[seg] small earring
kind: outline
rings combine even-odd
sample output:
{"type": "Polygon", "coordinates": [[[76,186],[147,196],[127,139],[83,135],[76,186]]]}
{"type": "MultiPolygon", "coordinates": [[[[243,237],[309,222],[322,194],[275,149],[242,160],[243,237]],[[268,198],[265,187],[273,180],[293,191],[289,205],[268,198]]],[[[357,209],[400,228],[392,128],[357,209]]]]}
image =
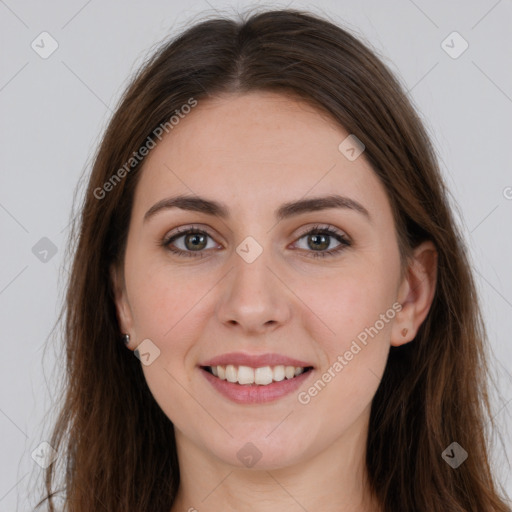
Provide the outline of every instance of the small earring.
{"type": "Polygon", "coordinates": [[[405,337],[407,334],[408,330],[409,329],[405,328],[401,331],[402,336],[405,337]]]}
{"type": "Polygon", "coordinates": [[[124,334],[123,337],[123,341],[125,345],[128,345],[130,342],[130,338],[129,334],[124,334]]]}

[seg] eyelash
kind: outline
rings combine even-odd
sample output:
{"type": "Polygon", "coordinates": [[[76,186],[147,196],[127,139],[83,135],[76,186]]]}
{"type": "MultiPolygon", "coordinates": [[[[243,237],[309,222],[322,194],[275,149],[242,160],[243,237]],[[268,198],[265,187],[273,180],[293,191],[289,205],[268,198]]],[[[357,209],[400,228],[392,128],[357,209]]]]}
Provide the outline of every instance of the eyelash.
{"type": "MultiPolygon", "coordinates": [[[[305,251],[313,254],[309,257],[317,258],[318,257],[335,256],[346,248],[352,245],[348,238],[340,232],[329,226],[326,227],[317,225],[300,235],[297,240],[303,238],[308,235],[326,234],[336,239],[340,244],[336,248],[326,251],[305,251]]],[[[160,244],[162,246],[171,252],[186,257],[203,257],[205,251],[185,251],[172,247],[171,243],[183,236],[190,234],[204,234],[213,239],[213,238],[207,231],[200,229],[191,227],[179,230],[169,237],[164,238],[160,244]]]]}

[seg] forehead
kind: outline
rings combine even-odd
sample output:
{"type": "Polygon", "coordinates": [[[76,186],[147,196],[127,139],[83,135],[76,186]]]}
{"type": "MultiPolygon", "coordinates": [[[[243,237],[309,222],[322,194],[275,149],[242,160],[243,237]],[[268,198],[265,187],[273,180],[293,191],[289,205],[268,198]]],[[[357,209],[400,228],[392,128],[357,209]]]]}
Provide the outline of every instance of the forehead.
{"type": "Polygon", "coordinates": [[[172,193],[186,193],[221,198],[227,202],[250,205],[256,207],[262,203],[290,201],[306,196],[336,193],[351,196],[356,200],[367,203],[368,209],[384,207],[387,200],[384,190],[372,169],[363,156],[351,162],[338,148],[349,134],[343,127],[311,105],[292,97],[266,92],[255,92],[202,100],[162,139],[146,158],[136,193],[135,207],[149,207],[155,202],[172,193]]]}

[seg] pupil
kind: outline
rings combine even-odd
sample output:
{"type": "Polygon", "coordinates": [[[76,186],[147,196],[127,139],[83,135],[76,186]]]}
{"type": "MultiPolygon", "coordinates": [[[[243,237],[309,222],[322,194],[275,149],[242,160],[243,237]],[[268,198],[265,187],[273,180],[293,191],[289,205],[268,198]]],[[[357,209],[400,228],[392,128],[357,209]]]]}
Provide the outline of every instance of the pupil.
{"type": "Polygon", "coordinates": [[[195,234],[191,234],[187,237],[187,241],[190,241],[193,237],[195,241],[192,242],[192,248],[193,248],[197,249],[198,247],[201,248],[203,248],[198,246],[202,243],[201,242],[197,243],[197,238],[201,238],[203,239],[202,241],[204,244],[204,235],[197,233],[193,233],[195,234]]]}
{"type": "MultiPolygon", "coordinates": [[[[325,235],[315,234],[316,235],[312,235],[313,240],[314,240],[313,244],[318,244],[319,242],[322,246],[321,249],[323,249],[327,248],[329,244],[328,241],[326,242],[327,237],[325,235]],[[318,241],[320,240],[318,239],[323,239],[323,243],[318,241]]],[[[320,246],[316,245],[316,248],[320,248],[318,247],[320,246]]]]}

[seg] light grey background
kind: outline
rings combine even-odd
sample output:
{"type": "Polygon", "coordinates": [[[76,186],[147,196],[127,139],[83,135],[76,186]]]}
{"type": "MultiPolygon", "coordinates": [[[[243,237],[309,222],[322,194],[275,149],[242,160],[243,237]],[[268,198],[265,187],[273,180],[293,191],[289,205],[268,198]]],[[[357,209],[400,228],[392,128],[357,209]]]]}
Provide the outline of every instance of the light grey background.
{"type": "MultiPolygon", "coordinates": [[[[1,233],[0,298],[2,356],[0,360],[0,511],[27,511],[35,502],[33,490],[42,471],[30,455],[47,438],[52,416],[44,416],[56,396],[51,396],[63,366],[57,358],[64,354],[54,341],[43,351],[61,304],[63,290],[62,283],[69,264],[64,257],[74,190],[83,172],[88,172],[93,152],[127,80],[160,40],[176,33],[198,18],[198,12],[233,14],[255,4],[198,0],[138,2],[83,0],[45,2],[0,0],[1,75],[0,82],[1,129],[0,218],[1,233]],[[45,30],[58,42],[58,49],[45,60],[32,49],[31,43],[42,45],[40,34],[45,30]],[[43,236],[56,245],[57,253],[43,263],[31,250],[43,236]]],[[[494,355],[492,362],[500,393],[494,396],[494,415],[503,432],[504,446],[495,438],[496,475],[512,496],[512,474],[506,453],[511,454],[512,370],[512,276],[511,265],[512,177],[510,161],[512,100],[512,6],[510,0],[453,1],[395,0],[384,2],[377,0],[339,1],[266,3],[270,7],[306,8],[358,32],[361,38],[374,47],[401,78],[433,138],[471,254],[494,355]],[[455,30],[470,46],[457,58],[450,57],[441,44],[455,30]]],[[[451,53],[461,50],[462,41],[452,37],[444,45],[452,46],[451,53]]]]}

